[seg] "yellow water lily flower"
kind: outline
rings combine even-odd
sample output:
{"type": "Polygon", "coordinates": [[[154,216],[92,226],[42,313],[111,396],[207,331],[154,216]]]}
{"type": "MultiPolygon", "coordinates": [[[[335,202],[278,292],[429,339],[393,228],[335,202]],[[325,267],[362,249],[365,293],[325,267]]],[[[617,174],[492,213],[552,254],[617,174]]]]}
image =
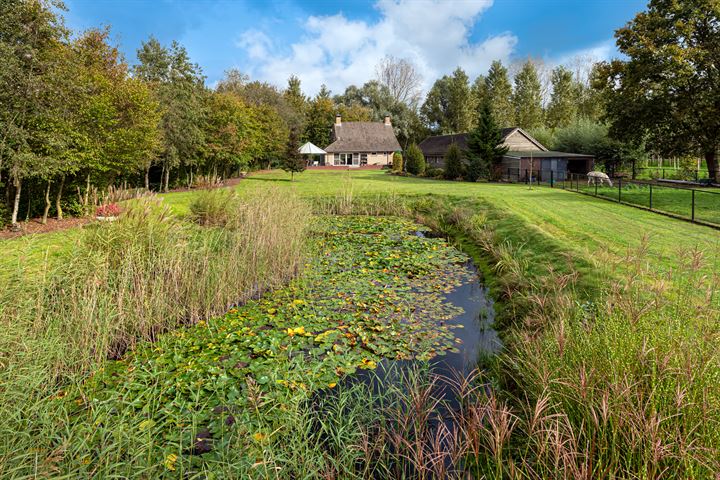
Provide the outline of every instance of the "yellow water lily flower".
{"type": "Polygon", "coordinates": [[[175,454],[170,454],[166,456],[164,461],[164,465],[168,470],[173,471],[175,470],[175,464],[177,460],[177,455],[175,454]]]}
{"type": "Polygon", "coordinates": [[[287,334],[292,337],[292,336],[299,335],[306,335],[305,327],[303,326],[299,326],[301,327],[292,328],[288,328],[287,330],[287,334]]]}

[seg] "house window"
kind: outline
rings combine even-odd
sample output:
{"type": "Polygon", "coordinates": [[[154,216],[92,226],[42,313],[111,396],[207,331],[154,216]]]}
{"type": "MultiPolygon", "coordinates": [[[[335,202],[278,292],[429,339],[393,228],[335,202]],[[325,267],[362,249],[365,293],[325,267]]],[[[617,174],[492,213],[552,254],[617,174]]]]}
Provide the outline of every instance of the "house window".
{"type": "Polygon", "coordinates": [[[368,161],[368,157],[367,153],[363,153],[361,154],[360,155],[360,165],[367,165],[368,161]]]}
{"type": "Polygon", "coordinates": [[[354,164],[357,165],[359,160],[359,155],[355,153],[355,162],[353,163],[353,153],[340,153],[335,155],[335,166],[350,166],[354,164]]]}

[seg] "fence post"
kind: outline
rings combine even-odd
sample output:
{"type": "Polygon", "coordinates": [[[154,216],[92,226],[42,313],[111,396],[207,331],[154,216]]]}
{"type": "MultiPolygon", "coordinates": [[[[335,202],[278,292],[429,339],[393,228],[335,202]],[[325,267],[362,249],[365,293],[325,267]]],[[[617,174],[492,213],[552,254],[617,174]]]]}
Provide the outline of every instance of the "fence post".
{"type": "Polygon", "coordinates": [[[552,189],[554,186],[554,171],[552,170],[550,170],[550,185],[552,189]]]}
{"type": "Polygon", "coordinates": [[[653,186],[651,182],[649,186],[650,187],[649,196],[649,207],[651,211],[653,208],[653,186]]]}
{"type": "Polygon", "coordinates": [[[621,202],[622,200],[621,196],[622,186],[622,177],[618,177],[618,202],[621,202]]]}
{"type": "Polygon", "coordinates": [[[693,189],[691,190],[692,194],[691,198],[692,200],[691,217],[691,221],[695,222],[695,189],[693,189]]]}
{"type": "Polygon", "coordinates": [[[597,180],[594,181],[595,191],[595,195],[597,198],[598,190],[598,184],[597,180]]]}

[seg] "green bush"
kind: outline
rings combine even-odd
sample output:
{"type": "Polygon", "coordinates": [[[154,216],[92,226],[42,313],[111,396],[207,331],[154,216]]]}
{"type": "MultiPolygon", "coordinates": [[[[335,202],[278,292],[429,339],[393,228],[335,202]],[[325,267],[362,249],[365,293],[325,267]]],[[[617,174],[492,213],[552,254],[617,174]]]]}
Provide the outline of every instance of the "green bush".
{"type": "Polygon", "coordinates": [[[463,176],[464,172],[463,157],[462,153],[457,144],[452,143],[445,156],[445,170],[444,175],[447,180],[455,180],[463,176]]]}
{"type": "Polygon", "coordinates": [[[424,156],[422,152],[417,145],[413,143],[410,146],[407,151],[405,160],[406,164],[406,171],[411,174],[416,175],[422,175],[426,168],[426,164],[424,156]]]}
{"type": "Polygon", "coordinates": [[[393,159],[392,168],[393,172],[398,172],[398,173],[403,171],[403,156],[401,152],[395,152],[393,155],[393,159]]]}
{"type": "Polygon", "coordinates": [[[444,175],[444,170],[441,168],[436,168],[430,168],[425,171],[425,176],[431,178],[442,178],[444,175]]]}

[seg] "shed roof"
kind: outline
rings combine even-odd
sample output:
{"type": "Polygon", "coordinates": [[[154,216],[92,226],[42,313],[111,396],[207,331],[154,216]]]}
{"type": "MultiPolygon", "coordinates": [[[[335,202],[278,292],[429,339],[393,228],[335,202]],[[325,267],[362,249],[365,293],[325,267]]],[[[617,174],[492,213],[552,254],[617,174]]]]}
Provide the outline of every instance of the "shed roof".
{"type": "Polygon", "coordinates": [[[595,158],[591,155],[554,151],[509,151],[503,156],[517,158],[567,158],[590,159],[595,158]]]}
{"type": "Polygon", "coordinates": [[[333,125],[333,138],[336,140],[324,149],[329,153],[352,152],[392,152],[402,150],[397,140],[391,125],[387,125],[382,122],[341,122],[343,123],[333,125]]]}
{"type": "MultiPolygon", "coordinates": [[[[467,149],[467,145],[468,133],[454,134],[431,136],[424,139],[419,145],[425,156],[444,156],[451,144],[455,143],[462,150],[467,149]]],[[[501,130],[502,141],[504,141],[511,135],[516,132],[520,132],[524,136],[541,150],[547,150],[546,148],[521,128],[517,127],[508,127],[501,130]]]]}

